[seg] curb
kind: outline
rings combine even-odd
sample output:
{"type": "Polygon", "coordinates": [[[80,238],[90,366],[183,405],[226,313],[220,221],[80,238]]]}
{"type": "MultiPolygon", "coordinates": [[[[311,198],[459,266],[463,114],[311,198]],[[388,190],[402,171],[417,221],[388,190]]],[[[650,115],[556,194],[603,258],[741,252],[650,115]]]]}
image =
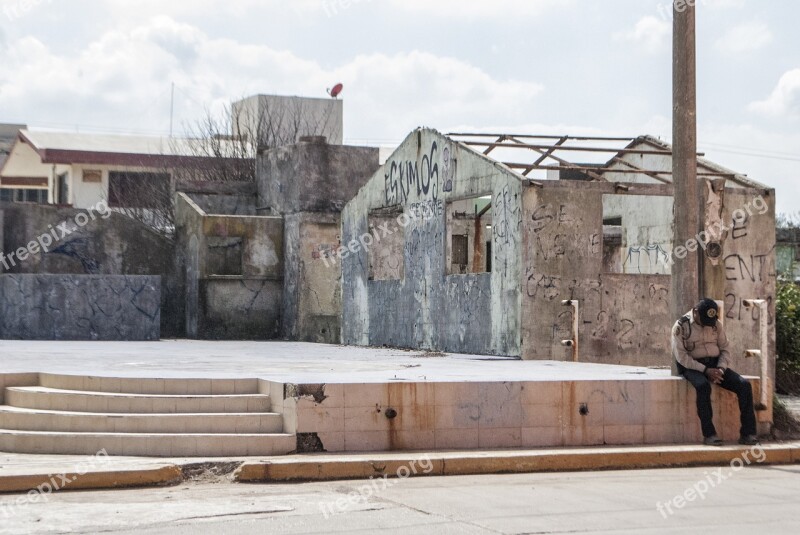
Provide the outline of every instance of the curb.
{"type": "Polygon", "coordinates": [[[45,493],[57,492],[71,490],[91,490],[162,486],[179,483],[183,478],[181,467],[170,465],[157,468],[124,470],[86,473],[68,472],[56,474],[35,474],[0,476],[0,493],[22,493],[34,491],[45,493]]]}
{"type": "MultiPolygon", "coordinates": [[[[442,476],[618,470],[625,470],[728,465],[752,449],[743,447],[703,448],[692,449],[681,447],[672,449],[662,448],[650,450],[617,448],[609,449],[516,452],[507,450],[494,452],[380,454],[307,456],[259,462],[246,462],[233,474],[236,482],[290,482],[365,479],[376,477],[397,477],[404,472],[419,476],[442,476]]],[[[762,446],[765,457],[758,465],[800,464],[800,444],[783,446],[762,446]]],[[[756,458],[751,454],[754,463],[756,458]]]]}

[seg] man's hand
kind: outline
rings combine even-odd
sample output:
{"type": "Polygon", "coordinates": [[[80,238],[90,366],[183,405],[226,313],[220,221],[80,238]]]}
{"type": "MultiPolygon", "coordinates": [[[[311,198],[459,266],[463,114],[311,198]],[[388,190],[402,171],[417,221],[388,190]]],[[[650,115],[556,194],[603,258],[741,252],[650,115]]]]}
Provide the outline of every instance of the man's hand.
{"type": "Polygon", "coordinates": [[[724,379],[724,371],[719,368],[708,368],[705,373],[706,377],[713,383],[718,385],[722,383],[724,379]]]}

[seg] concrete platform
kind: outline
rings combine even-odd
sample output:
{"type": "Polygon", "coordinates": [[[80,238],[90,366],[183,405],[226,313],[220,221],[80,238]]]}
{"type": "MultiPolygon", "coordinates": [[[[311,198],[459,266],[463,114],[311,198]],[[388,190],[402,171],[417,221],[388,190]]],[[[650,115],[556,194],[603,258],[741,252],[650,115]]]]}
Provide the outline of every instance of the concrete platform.
{"type": "Polygon", "coordinates": [[[593,380],[661,379],[670,377],[667,361],[660,370],[650,368],[548,361],[522,361],[517,359],[479,355],[436,354],[394,349],[354,347],[288,342],[218,342],[179,340],[175,341],[166,340],[158,342],[62,342],[0,341],[0,373],[47,372],[57,374],[92,375],[121,377],[232,378],[256,378],[288,383],[383,383],[391,381],[434,382],[593,380]]]}
{"type": "MultiPolygon", "coordinates": [[[[695,443],[702,440],[691,388],[684,379],[672,377],[668,369],[545,361],[523,361],[500,357],[436,354],[413,351],[291,343],[165,341],[152,343],[0,342],[0,389],[6,393],[5,402],[35,409],[64,414],[36,414],[37,421],[80,423],[80,433],[97,432],[68,438],[78,446],[29,450],[36,438],[7,428],[3,444],[16,444],[14,451],[49,453],[85,453],[105,448],[118,454],[141,455],[150,444],[165,445],[160,435],[138,437],[140,449],[126,449],[125,436],[102,435],[114,413],[148,413],[149,429],[159,428],[181,396],[205,394],[210,399],[185,399],[181,403],[216,402],[217,406],[192,408],[193,419],[218,410],[239,414],[242,408],[230,407],[224,398],[240,391],[236,384],[269,399],[269,406],[247,408],[282,415],[281,449],[288,453],[287,436],[296,444],[295,452],[339,452],[426,451],[695,443]]],[[[738,438],[738,406],[732,393],[714,389],[715,421],[722,437],[732,442],[738,438]]],[[[174,437],[174,446],[153,448],[153,455],[215,455],[205,442],[225,442],[209,435],[208,440],[195,437],[174,437]]],[[[259,436],[241,437],[242,446],[217,455],[270,454],[259,436]]],[[[24,421],[30,430],[38,425],[32,416],[9,410],[0,413],[7,421],[24,421]]],[[[770,410],[758,413],[762,433],[769,432],[770,410]]],[[[752,379],[756,396],[761,385],[752,379]]]]}

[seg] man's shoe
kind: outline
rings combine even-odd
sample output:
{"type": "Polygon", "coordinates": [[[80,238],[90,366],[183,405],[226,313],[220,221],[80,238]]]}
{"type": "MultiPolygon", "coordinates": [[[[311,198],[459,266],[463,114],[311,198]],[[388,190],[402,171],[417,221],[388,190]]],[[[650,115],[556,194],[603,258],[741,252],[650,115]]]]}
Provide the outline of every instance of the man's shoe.
{"type": "Polygon", "coordinates": [[[716,435],[715,435],[708,437],[704,438],[704,442],[703,440],[704,445],[711,446],[721,446],[723,445],[723,441],[716,435]]]}
{"type": "Polygon", "coordinates": [[[749,435],[745,436],[741,436],[739,440],[739,444],[743,445],[752,446],[758,445],[759,443],[758,437],[755,435],[749,435]]]}

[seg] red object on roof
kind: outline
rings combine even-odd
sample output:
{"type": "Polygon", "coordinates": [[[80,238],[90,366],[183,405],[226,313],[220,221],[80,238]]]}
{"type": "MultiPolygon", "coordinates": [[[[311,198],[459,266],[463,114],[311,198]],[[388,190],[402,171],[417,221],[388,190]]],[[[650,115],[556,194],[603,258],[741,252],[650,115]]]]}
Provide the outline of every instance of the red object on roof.
{"type": "Polygon", "coordinates": [[[333,98],[338,98],[339,94],[341,93],[343,89],[343,84],[341,83],[337,83],[332,89],[328,89],[328,94],[333,98]]]}

